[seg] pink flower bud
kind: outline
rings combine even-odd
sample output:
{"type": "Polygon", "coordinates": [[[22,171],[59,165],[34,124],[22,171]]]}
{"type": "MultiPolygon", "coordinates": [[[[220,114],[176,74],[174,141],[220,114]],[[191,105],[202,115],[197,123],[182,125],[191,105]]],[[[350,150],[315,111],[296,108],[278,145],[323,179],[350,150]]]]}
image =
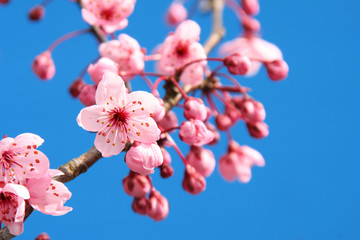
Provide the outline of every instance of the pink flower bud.
{"type": "Polygon", "coordinates": [[[173,176],[174,170],[169,164],[162,164],[160,167],[160,174],[162,178],[167,178],[173,176]]]}
{"type": "Polygon", "coordinates": [[[231,74],[238,75],[244,75],[248,72],[251,67],[251,62],[249,58],[250,57],[239,55],[241,54],[233,54],[224,58],[224,64],[228,69],[228,70],[231,74]]]}
{"type": "Polygon", "coordinates": [[[132,207],[133,211],[137,213],[142,215],[146,215],[147,209],[148,199],[146,197],[142,197],[140,198],[134,198],[132,205],[132,207]]]}
{"type": "Polygon", "coordinates": [[[154,168],[160,166],[163,162],[163,156],[160,148],[157,143],[148,144],[146,143],[135,142],[125,156],[125,160],[128,167],[133,171],[138,173],[142,175],[148,175],[154,173],[154,168]]]}
{"type": "Polygon", "coordinates": [[[240,113],[235,107],[234,105],[230,103],[231,104],[226,104],[225,107],[225,115],[228,116],[231,120],[233,125],[236,121],[240,120],[239,119],[241,114],[240,113]]]}
{"type": "Polygon", "coordinates": [[[213,154],[210,150],[200,147],[192,146],[190,151],[186,158],[186,159],[190,165],[191,164],[199,173],[205,177],[207,177],[211,175],[215,168],[215,166],[216,162],[213,154]]]}
{"type": "Polygon", "coordinates": [[[48,234],[46,233],[42,233],[36,237],[35,240],[50,240],[50,238],[48,234]]]}
{"type": "Polygon", "coordinates": [[[190,145],[199,146],[201,146],[210,142],[214,139],[214,134],[206,128],[205,124],[202,121],[198,120],[193,120],[189,121],[184,121],[181,125],[179,133],[180,139],[186,143],[190,145]]]}
{"type": "Polygon", "coordinates": [[[96,90],[96,86],[88,84],[84,84],[83,87],[82,87],[78,97],[79,97],[80,102],[86,106],[90,106],[96,104],[95,99],[96,90]]]}
{"type": "Polygon", "coordinates": [[[271,80],[278,81],[283,79],[287,77],[289,70],[289,68],[287,64],[284,60],[280,59],[274,61],[265,63],[265,66],[267,70],[268,75],[271,80]]]}
{"type": "Polygon", "coordinates": [[[258,0],[242,0],[242,7],[246,14],[250,15],[254,15],[258,14],[260,10],[260,6],[259,5],[258,0]]]}
{"type": "Polygon", "coordinates": [[[241,146],[238,152],[239,154],[244,156],[250,160],[252,164],[250,165],[256,164],[254,165],[261,166],[259,167],[265,166],[265,161],[263,157],[260,152],[259,152],[252,148],[248,146],[244,145],[245,146],[241,146]]]}
{"type": "Polygon", "coordinates": [[[207,118],[208,112],[207,114],[207,109],[202,100],[198,98],[197,98],[190,97],[186,99],[184,105],[184,115],[187,120],[194,119],[200,120],[201,121],[205,121],[207,118]]]}
{"type": "Polygon", "coordinates": [[[254,32],[256,33],[260,31],[261,27],[261,25],[259,21],[258,20],[248,16],[246,17],[244,17],[242,23],[243,26],[245,31],[248,32],[252,33],[254,32]]]}
{"type": "Polygon", "coordinates": [[[225,131],[229,129],[233,124],[232,120],[231,119],[231,118],[226,115],[220,114],[218,114],[215,118],[215,122],[218,129],[222,131],[225,131]]]}
{"type": "Polygon", "coordinates": [[[228,181],[234,181],[237,175],[236,168],[236,167],[238,160],[238,154],[235,152],[229,152],[220,158],[219,163],[219,169],[222,176],[228,181]]]}
{"type": "Polygon", "coordinates": [[[128,195],[140,198],[146,196],[146,194],[150,192],[151,188],[151,185],[149,179],[145,176],[132,172],[130,172],[128,176],[123,179],[123,184],[124,190],[128,195]]]}
{"type": "Polygon", "coordinates": [[[250,135],[253,137],[258,139],[263,138],[268,136],[269,132],[268,125],[263,122],[250,122],[246,124],[250,135]]]}
{"type": "Polygon", "coordinates": [[[163,147],[162,146],[161,150],[163,157],[163,164],[170,164],[171,162],[171,157],[167,150],[163,147]]]}
{"type": "Polygon", "coordinates": [[[205,179],[200,173],[196,171],[194,167],[189,164],[187,164],[186,166],[185,175],[184,173],[183,186],[184,190],[190,193],[195,195],[200,193],[200,192],[204,191],[206,187],[206,183],[205,179]]]}
{"type": "Polygon", "coordinates": [[[69,93],[70,91],[71,96],[75,98],[78,97],[82,88],[85,84],[82,78],[79,78],[77,79],[73,82],[69,88],[69,93]]]}
{"type": "Polygon", "coordinates": [[[150,194],[150,198],[149,198],[146,211],[148,216],[156,221],[160,221],[166,218],[168,214],[169,210],[169,205],[167,199],[154,189],[153,189],[151,193],[150,194]]]}
{"type": "Polygon", "coordinates": [[[30,10],[29,15],[29,19],[33,21],[37,21],[43,18],[43,17],[45,13],[45,8],[43,6],[39,5],[37,6],[36,6],[30,10]]]}
{"type": "Polygon", "coordinates": [[[101,80],[102,80],[103,76],[106,71],[109,71],[115,74],[118,74],[118,66],[115,62],[108,58],[104,57],[102,57],[94,64],[90,64],[87,70],[91,78],[96,85],[98,85],[101,80]]]}
{"type": "Polygon", "coordinates": [[[187,17],[187,11],[183,4],[177,2],[173,2],[168,9],[166,18],[167,22],[171,25],[176,25],[181,22],[185,20],[187,17]]]}
{"type": "Polygon", "coordinates": [[[263,104],[257,101],[250,99],[246,100],[244,100],[240,106],[241,115],[246,122],[261,122],[265,120],[265,116],[266,116],[265,110],[263,104]]]}
{"type": "Polygon", "coordinates": [[[176,115],[173,111],[169,111],[164,117],[163,119],[157,122],[158,126],[163,129],[166,130],[174,128],[178,126],[178,120],[176,115]]]}
{"type": "Polygon", "coordinates": [[[219,131],[217,131],[216,127],[208,122],[207,121],[206,126],[209,130],[210,131],[214,134],[214,140],[207,144],[212,145],[213,145],[217,143],[218,142],[220,138],[220,134],[219,131]]]}
{"type": "Polygon", "coordinates": [[[162,120],[165,116],[166,112],[165,113],[164,103],[162,99],[161,98],[157,98],[159,105],[158,103],[156,109],[154,113],[154,117],[153,117],[156,123],[157,122],[158,122],[162,120]]]}
{"type": "Polygon", "coordinates": [[[53,60],[51,56],[51,52],[49,51],[45,51],[37,56],[33,62],[32,64],[32,68],[34,72],[40,79],[44,80],[48,80],[54,77],[55,73],[55,66],[53,60]]]}

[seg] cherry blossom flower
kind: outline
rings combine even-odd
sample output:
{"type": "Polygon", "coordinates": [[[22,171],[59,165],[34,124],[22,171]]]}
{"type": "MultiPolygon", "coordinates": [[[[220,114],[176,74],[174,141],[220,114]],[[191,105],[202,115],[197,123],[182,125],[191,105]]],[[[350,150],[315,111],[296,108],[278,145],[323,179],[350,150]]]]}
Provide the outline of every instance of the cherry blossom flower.
{"type": "Polygon", "coordinates": [[[0,168],[2,173],[0,176],[0,181],[5,181],[3,182],[10,183],[23,184],[26,178],[39,178],[47,172],[49,168],[49,161],[47,157],[42,152],[36,149],[45,141],[38,136],[34,134],[29,133],[25,133],[19,135],[15,138],[6,137],[0,141],[0,168]]]}
{"type": "Polygon", "coordinates": [[[279,48],[273,44],[266,41],[258,37],[254,36],[248,36],[244,37],[240,37],[230,41],[224,43],[220,48],[219,52],[223,55],[230,56],[228,55],[237,54],[250,58],[251,62],[251,66],[249,72],[248,70],[247,75],[255,75],[259,71],[262,62],[270,62],[281,59],[283,58],[282,54],[279,48]]]}
{"type": "Polygon", "coordinates": [[[30,197],[29,202],[33,208],[45,214],[54,215],[63,215],[67,213],[73,208],[64,206],[65,202],[70,199],[72,194],[64,184],[51,178],[53,177],[65,174],[58,170],[53,169],[49,169],[47,173],[40,178],[34,179],[28,179],[25,185],[30,193],[30,197]]]}
{"type": "Polygon", "coordinates": [[[133,12],[136,0],[109,0],[105,1],[101,0],[82,0],[83,7],[82,12],[82,16],[85,21],[91,25],[99,26],[103,28],[107,33],[111,33],[117,30],[125,28],[128,24],[127,17],[133,12]]]}
{"type": "MultiPolygon", "coordinates": [[[[118,71],[121,75],[122,72],[133,73],[135,74],[143,71],[144,67],[144,60],[145,56],[143,52],[140,47],[139,43],[133,38],[126,34],[120,34],[117,40],[113,40],[103,43],[99,47],[99,52],[102,57],[106,57],[112,60],[118,64],[118,71]]],[[[131,74],[126,76],[123,76],[124,82],[132,78],[131,74]]]]}
{"type": "Polygon", "coordinates": [[[6,183],[2,181],[0,183],[0,218],[3,224],[7,226],[11,234],[16,235],[20,235],[23,231],[23,223],[25,215],[25,203],[24,199],[29,199],[29,193],[25,186],[11,183],[4,184],[6,183]]]}
{"type": "Polygon", "coordinates": [[[54,77],[55,73],[55,65],[51,55],[51,53],[50,51],[46,51],[42,53],[35,57],[35,59],[32,64],[32,68],[34,72],[40,79],[44,80],[48,80],[54,77]]]}
{"type": "Polygon", "coordinates": [[[200,98],[196,98],[190,97],[186,99],[184,105],[184,114],[185,118],[189,120],[192,119],[197,119],[201,121],[205,121],[207,118],[207,109],[203,102],[200,98]]]}
{"type": "Polygon", "coordinates": [[[129,151],[127,151],[125,158],[126,163],[129,168],[133,171],[138,173],[142,175],[148,175],[154,173],[154,168],[160,166],[163,162],[163,155],[160,148],[157,143],[153,143],[149,144],[146,143],[134,142],[132,146],[129,151]]]}
{"type": "MultiPolygon", "coordinates": [[[[200,29],[199,25],[195,22],[191,20],[186,20],[178,26],[174,34],[169,35],[165,40],[163,44],[159,49],[159,52],[162,56],[158,63],[157,68],[161,74],[172,75],[184,65],[195,60],[206,59],[206,55],[203,46],[199,43],[200,29]]],[[[202,81],[204,73],[204,69],[206,65],[206,61],[199,61],[188,66],[181,72],[180,79],[183,83],[195,86],[199,84],[202,81]]]]}
{"type": "Polygon", "coordinates": [[[205,177],[207,177],[211,175],[215,168],[216,163],[215,158],[213,154],[210,150],[200,147],[192,146],[190,151],[186,158],[187,162],[193,166],[199,173],[205,177]]]}
{"type": "Polygon", "coordinates": [[[108,157],[119,154],[125,146],[126,142],[135,141],[151,144],[157,141],[160,135],[160,131],[152,117],[156,109],[158,101],[152,94],[142,91],[137,91],[127,94],[126,88],[124,82],[120,77],[109,72],[106,72],[98,86],[95,97],[96,105],[82,109],[77,118],[78,124],[86,130],[94,132],[98,132],[95,139],[95,146],[101,152],[104,157],[108,157]]]}

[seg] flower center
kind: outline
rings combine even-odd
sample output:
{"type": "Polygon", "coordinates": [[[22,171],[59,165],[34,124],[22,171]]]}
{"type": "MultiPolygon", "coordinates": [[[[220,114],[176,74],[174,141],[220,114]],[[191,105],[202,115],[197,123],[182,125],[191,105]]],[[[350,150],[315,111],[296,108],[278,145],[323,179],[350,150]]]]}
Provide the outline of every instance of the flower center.
{"type": "Polygon", "coordinates": [[[109,118],[109,123],[113,126],[119,126],[126,125],[129,118],[129,114],[123,109],[115,108],[117,109],[110,110],[109,112],[110,120],[109,118]]]}
{"type": "Polygon", "coordinates": [[[188,55],[189,51],[188,46],[185,44],[181,42],[180,42],[175,49],[176,55],[179,57],[186,57],[188,55]]]}
{"type": "Polygon", "coordinates": [[[7,170],[14,164],[19,165],[17,166],[23,167],[20,164],[15,161],[14,162],[13,156],[14,155],[10,152],[7,151],[3,153],[0,160],[0,166],[2,165],[3,170],[7,170]]]}
{"type": "Polygon", "coordinates": [[[109,8],[107,9],[103,9],[99,14],[99,16],[103,19],[108,20],[106,21],[111,21],[113,18],[114,13],[113,9],[109,8]]]}

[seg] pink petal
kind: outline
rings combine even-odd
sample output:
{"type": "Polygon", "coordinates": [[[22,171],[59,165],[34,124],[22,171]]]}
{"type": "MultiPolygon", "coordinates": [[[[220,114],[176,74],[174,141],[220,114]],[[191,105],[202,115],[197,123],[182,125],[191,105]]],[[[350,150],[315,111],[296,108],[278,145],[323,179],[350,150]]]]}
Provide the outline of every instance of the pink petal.
{"type": "Polygon", "coordinates": [[[195,22],[191,20],[185,20],[187,21],[183,21],[177,28],[175,32],[176,37],[180,38],[181,39],[193,41],[199,41],[200,33],[200,26],[195,22]]]}
{"type": "Polygon", "coordinates": [[[91,25],[99,25],[97,24],[98,20],[95,15],[86,9],[84,8],[83,7],[81,11],[83,19],[88,23],[91,25]]]}
{"type": "Polygon", "coordinates": [[[101,152],[103,157],[108,157],[119,154],[124,148],[127,140],[125,133],[121,133],[114,130],[114,133],[112,130],[108,130],[108,131],[103,133],[99,132],[96,136],[95,141],[95,147],[101,152]]]}
{"type": "Polygon", "coordinates": [[[7,192],[12,193],[24,199],[29,199],[30,197],[29,192],[27,188],[21,185],[17,184],[7,183],[3,188],[2,192],[7,192]]]}
{"type": "Polygon", "coordinates": [[[45,154],[38,150],[32,149],[27,151],[19,153],[19,154],[13,157],[16,162],[21,165],[21,167],[16,165],[14,169],[16,175],[19,179],[30,178],[38,178],[45,174],[49,168],[49,161],[45,154]]]}
{"type": "Polygon", "coordinates": [[[77,118],[77,121],[79,125],[80,126],[86,130],[94,132],[98,131],[102,128],[104,127],[104,123],[108,121],[106,117],[107,115],[107,111],[106,113],[104,106],[94,105],[93,106],[87,107],[82,109],[77,118]]]}
{"type": "Polygon", "coordinates": [[[44,141],[42,138],[37,135],[30,133],[25,133],[17,136],[15,139],[16,146],[15,146],[11,149],[14,150],[16,153],[16,149],[27,148],[30,146],[30,148],[34,148],[34,149],[40,146],[44,141]]]}
{"type": "Polygon", "coordinates": [[[161,131],[160,130],[157,126],[157,125],[154,119],[150,117],[144,118],[136,118],[134,117],[129,120],[129,126],[131,127],[131,131],[128,131],[127,134],[130,140],[139,141],[137,142],[146,143],[151,143],[155,142],[159,139],[161,131]]]}
{"type": "Polygon", "coordinates": [[[102,25],[103,29],[108,33],[112,33],[118,30],[120,30],[126,28],[128,24],[128,20],[126,19],[125,19],[121,21],[117,24],[115,25],[105,24],[107,25],[102,25]]]}
{"type": "Polygon", "coordinates": [[[241,152],[242,150],[243,154],[247,155],[255,165],[260,166],[262,166],[261,167],[265,165],[265,161],[263,157],[260,152],[259,152],[252,148],[244,145],[244,146],[241,147],[241,152]]]}
{"type": "Polygon", "coordinates": [[[16,235],[20,235],[22,234],[24,230],[23,221],[19,222],[9,222],[11,223],[4,222],[7,227],[8,227],[9,231],[9,233],[11,233],[13,235],[18,236],[16,235]]]}
{"type": "Polygon", "coordinates": [[[159,102],[155,97],[155,96],[147,92],[143,91],[134,91],[127,95],[126,103],[127,101],[126,108],[128,112],[129,112],[131,117],[134,116],[143,118],[150,117],[152,113],[153,114],[155,113],[159,106],[159,102]]]}
{"type": "Polygon", "coordinates": [[[7,137],[0,140],[0,152],[1,156],[3,153],[4,152],[9,150],[13,145],[13,144],[15,141],[13,138],[7,137]]]}
{"type": "Polygon", "coordinates": [[[109,72],[105,72],[103,78],[100,82],[97,89],[96,94],[96,104],[99,105],[107,106],[111,105],[116,106],[124,105],[124,101],[126,97],[126,88],[123,80],[117,75],[113,73],[109,72]]]}

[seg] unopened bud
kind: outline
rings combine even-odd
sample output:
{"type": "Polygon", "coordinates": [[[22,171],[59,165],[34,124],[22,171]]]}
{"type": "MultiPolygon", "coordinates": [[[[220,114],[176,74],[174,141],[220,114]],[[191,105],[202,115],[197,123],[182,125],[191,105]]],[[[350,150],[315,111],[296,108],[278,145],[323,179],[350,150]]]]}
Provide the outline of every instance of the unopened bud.
{"type": "Polygon", "coordinates": [[[163,196],[157,191],[153,189],[148,200],[146,212],[148,216],[156,221],[160,221],[166,218],[168,214],[169,210],[169,205],[167,199],[163,196]]]}
{"type": "Polygon", "coordinates": [[[42,233],[36,237],[35,240],[50,240],[50,238],[48,234],[46,233],[42,233]]]}
{"type": "Polygon", "coordinates": [[[90,106],[95,104],[96,102],[95,103],[96,86],[88,84],[84,84],[84,85],[81,90],[79,94],[79,98],[80,102],[86,106],[90,106]]]}
{"type": "Polygon", "coordinates": [[[187,11],[183,4],[177,2],[173,2],[168,9],[166,18],[167,22],[171,25],[175,25],[183,21],[187,18],[187,11]]]}
{"type": "Polygon", "coordinates": [[[132,205],[132,207],[133,211],[137,213],[142,215],[146,215],[147,210],[147,206],[148,200],[146,197],[143,197],[139,198],[134,198],[132,205]]]}
{"type": "Polygon", "coordinates": [[[241,3],[242,3],[242,7],[246,14],[250,15],[254,15],[258,14],[260,10],[260,6],[259,5],[258,0],[242,0],[241,3]]]}
{"type": "Polygon", "coordinates": [[[30,10],[29,15],[29,19],[33,21],[37,21],[43,18],[45,13],[45,8],[43,6],[39,5],[34,7],[30,10]]]}
{"type": "Polygon", "coordinates": [[[207,118],[208,112],[207,114],[207,109],[202,100],[198,98],[196,98],[190,97],[186,99],[184,105],[184,114],[185,118],[189,120],[192,119],[197,119],[201,121],[205,121],[207,118]]]}
{"type": "Polygon", "coordinates": [[[172,165],[166,164],[162,164],[160,167],[160,174],[162,178],[168,178],[172,176],[173,176],[174,170],[171,166],[172,165]]]}
{"type": "Polygon", "coordinates": [[[217,143],[218,142],[220,138],[220,134],[219,131],[217,131],[216,127],[208,122],[207,121],[206,126],[210,132],[211,131],[214,135],[214,137],[213,142],[212,140],[209,144],[208,142],[209,145],[213,145],[217,143]]]}
{"type": "Polygon", "coordinates": [[[268,136],[269,132],[268,125],[263,122],[250,122],[246,124],[250,135],[253,137],[258,139],[263,138],[268,136]]]}
{"type": "Polygon", "coordinates": [[[189,164],[186,165],[185,175],[184,173],[183,186],[184,190],[190,193],[195,195],[200,193],[205,190],[206,186],[206,181],[204,177],[198,172],[196,171],[194,167],[189,164]]]}
{"type": "Polygon", "coordinates": [[[239,54],[233,54],[224,58],[224,64],[227,68],[230,73],[236,75],[245,75],[249,70],[251,66],[251,62],[249,58],[247,56],[243,56],[239,54]]]}
{"type": "Polygon", "coordinates": [[[265,63],[265,67],[266,67],[268,75],[271,80],[278,81],[283,79],[287,77],[289,70],[289,68],[287,64],[284,60],[280,59],[281,60],[276,60],[271,62],[265,63]]]}
{"type": "Polygon", "coordinates": [[[131,171],[129,175],[123,179],[123,184],[124,190],[128,195],[140,198],[146,196],[146,194],[150,192],[151,188],[151,184],[148,178],[145,176],[132,172],[131,171]]]}
{"type": "Polygon", "coordinates": [[[231,118],[226,115],[218,114],[215,118],[216,126],[217,126],[219,130],[224,131],[228,130],[232,125],[233,124],[231,118]]]}
{"type": "Polygon", "coordinates": [[[71,96],[75,98],[79,96],[81,90],[85,83],[84,82],[82,78],[79,78],[77,79],[73,82],[69,88],[69,93],[70,91],[71,96]]]}

